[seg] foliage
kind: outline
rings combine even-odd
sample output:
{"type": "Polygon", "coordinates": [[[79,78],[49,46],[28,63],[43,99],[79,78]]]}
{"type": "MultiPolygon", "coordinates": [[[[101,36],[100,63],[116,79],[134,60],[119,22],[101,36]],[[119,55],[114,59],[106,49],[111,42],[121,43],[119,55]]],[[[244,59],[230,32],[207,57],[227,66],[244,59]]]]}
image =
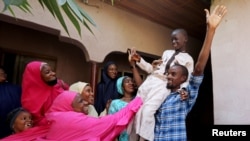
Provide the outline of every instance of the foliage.
{"type": "MultiPolygon", "coordinates": [[[[39,0],[40,5],[44,8],[46,7],[54,17],[55,18],[57,18],[64,29],[67,33],[69,36],[69,32],[66,24],[62,15],[61,11],[65,12],[65,13],[70,20],[73,24],[77,30],[79,35],[81,36],[81,28],[79,23],[83,24],[93,35],[93,33],[91,29],[86,21],[88,21],[91,25],[96,26],[95,22],[94,22],[88,14],[72,0],[39,0]]],[[[15,18],[15,14],[11,7],[14,6],[15,6],[19,7],[22,11],[32,13],[30,9],[31,7],[27,0],[3,0],[4,4],[4,8],[3,11],[9,10],[15,18]]]]}

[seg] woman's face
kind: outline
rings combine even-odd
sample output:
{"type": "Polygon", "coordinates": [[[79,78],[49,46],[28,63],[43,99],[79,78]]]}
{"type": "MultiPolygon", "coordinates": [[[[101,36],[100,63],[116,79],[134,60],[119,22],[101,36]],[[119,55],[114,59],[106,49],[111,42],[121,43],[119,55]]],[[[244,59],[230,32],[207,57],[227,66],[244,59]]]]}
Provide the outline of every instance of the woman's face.
{"type": "Polygon", "coordinates": [[[80,94],[77,94],[74,99],[72,103],[72,106],[75,112],[78,112],[83,113],[87,115],[88,113],[88,105],[89,105],[87,101],[86,102],[80,94]]]}
{"type": "Polygon", "coordinates": [[[55,85],[57,82],[56,73],[54,71],[53,72],[51,68],[48,64],[44,64],[41,69],[41,76],[43,81],[47,84],[51,86],[55,85]]]}
{"type": "Polygon", "coordinates": [[[107,70],[107,74],[111,79],[115,79],[117,76],[118,71],[117,70],[117,66],[114,64],[110,64],[112,65],[109,65],[107,70]]]}
{"type": "Polygon", "coordinates": [[[123,85],[124,93],[132,94],[134,91],[134,80],[133,82],[132,78],[128,77],[125,77],[123,81],[123,85]]]}
{"type": "Polygon", "coordinates": [[[93,106],[94,102],[94,96],[91,86],[87,85],[87,87],[86,85],[82,91],[81,95],[84,100],[90,104],[92,104],[93,106]]]}
{"type": "Polygon", "coordinates": [[[14,122],[12,127],[15,133],[18,133],[33,127],[33,123],[32,116],[29,112],[23,111],[21,111],[17,116],[14,122]]]}

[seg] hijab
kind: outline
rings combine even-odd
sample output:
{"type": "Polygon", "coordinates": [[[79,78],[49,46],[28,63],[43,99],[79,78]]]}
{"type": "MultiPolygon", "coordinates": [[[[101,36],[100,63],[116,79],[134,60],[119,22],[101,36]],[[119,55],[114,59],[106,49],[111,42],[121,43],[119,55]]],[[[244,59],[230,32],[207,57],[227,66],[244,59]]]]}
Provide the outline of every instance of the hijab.
{"type": "Polygon", "coordinates": [[[42,65],[47,63],[45,63],[40,61],[33,61],[29,63],[28,63],[25,69],[23,74],[22,85],[22,95],[21,99],[22,107],[29,111],[32,115],[34,119],[34,125],[38,125],[47,124],[45,119],[44,116],[47,111],[52,104],[53,100],[62,92],[65,90],[58,84],[51,86],[48,85],[42,80],[41,75],[41,69],[42,65]]]}
{"type": "Polygon", "coordinates": [[[110,99],[115,99],[119,98],[119,95],[116,88],[116,82],[117,78],[113,79],[111,79],[108,75],[108,67],[113,64],[117,66],[114,62],[110,61],[106,63],[102,71],[101,76],[101,80],[97,85],[96,95],[95,99],[95,103],[94,105],[99,115],[104,109],[105,109],[107,101],[110,99]]]}
{"type": "Polygon", "coordinates": [[[72,103],[74,99],[78,93],[76,92],[68,91],[66,91],[64,92],[55,99],[52,105],[49,110],[49,112],[55,112],[59,111],[62,112],[73,111],[72,103]]]}
{"type": "MultiPolygon", "coordinates": [[[[70,84],[69,90],[72,91],[76,92],[80,94],[81,94],[83,90],[85,87],[86,86],[90,84],[88,83],[79,81],[75,83],[74,82],[71,86],[70,84]]],[[[93,105],[89,105],[88,108],[88,115],[95,117],[98,117],[98,114],[96,110],[93,105]]]]}
{"type": "Polygon", "coordinates": [[[51,121],[51,127],[48,133],[42,140],[46,140],[53,141],[57,140],[64,141],[72,140],[95,141],[112,141],[123,131],[139,109],[142,104],[142,100],[139,97],[130,102],[127,106],[120,111],[112,115],[104,116],[100,118],[91,117],[82,113],[77,112],[73,111],[72,104],[73,100],[77,93],[72,91],[65,91],[57,97],[54,101],[48,113],[46,113],[46,116],[49,121],[51,121]]]}
{"type": "Polygon", "coordinates": [[[123,88],[123,81],[125,77],[126,76],[123,76],[119,78],[118,77],[116,85],[118,93],[122,95],[124,95],[123,88]]]}
{"type": "Polygon", "coordinates": [[[79,81],[75,83],[74,82],[71,86],[70,84],[69,90],[72,91],[79,92],[77,93],[81,94],[85,86],[86,86],[90,83],[86,83],[84,82],[79,81]]]}

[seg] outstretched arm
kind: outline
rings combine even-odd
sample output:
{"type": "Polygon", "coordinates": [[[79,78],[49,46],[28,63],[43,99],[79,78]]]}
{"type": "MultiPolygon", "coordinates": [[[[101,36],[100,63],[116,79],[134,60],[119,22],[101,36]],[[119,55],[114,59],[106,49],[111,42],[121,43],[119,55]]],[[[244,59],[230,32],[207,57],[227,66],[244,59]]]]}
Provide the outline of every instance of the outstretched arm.
{"type": "Polygon", "coordinates": [[[126,51],[128,52],[128,57],[129,55],[128,60],[130,64],[131,70],[133,74],[133,78],[135,82],[137,87],[139,87],[142,83],[143,80],[142,79],[136,66],[136,62],[130,58],[132,57],[131,50],[126,51]]]}
{"type": "Polygon", "coordinates": [[[205,65],[206,67],[207,60],[208,60],[211,47],[212,42],[215,32],[216,29],[220,23],[222,19],[226,13],[227,12],[227,8],[225,6],[221,5],[220,7],[218,4],[210,15],[209,11],[206,9],[205,8],[207,23],[207,30],[205,39],[201,50],[196,64],[195,65],[194,71],[193,74],[195,76],[202,75],[204,71],[205,65]]]}
{"type": "Polygon", "coordinates": [[[132,49],[128,49],[131,53],[131,58],[129,60],[133,61],[132,60],[136,62],[137,66],[139,66],[139,68],[148,73],[148,74],[152,72],[153,72],[153,66],[149,63],[144,60],[136,51],[133,47],[132,49]]]}

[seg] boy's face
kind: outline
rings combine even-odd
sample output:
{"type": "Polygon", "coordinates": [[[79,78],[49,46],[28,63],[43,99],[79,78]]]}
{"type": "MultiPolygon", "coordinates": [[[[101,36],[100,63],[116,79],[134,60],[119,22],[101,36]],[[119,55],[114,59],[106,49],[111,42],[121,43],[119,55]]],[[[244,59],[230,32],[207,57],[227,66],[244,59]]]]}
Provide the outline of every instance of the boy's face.
{"type": "Polygon", "coordinates": [[[185,47],[187,42],[187,40],[185,36],[179,31],[174,31],[171,35],[172,47],[176,50],[180,50],[181,52],[181,49],[185,47]]]}

